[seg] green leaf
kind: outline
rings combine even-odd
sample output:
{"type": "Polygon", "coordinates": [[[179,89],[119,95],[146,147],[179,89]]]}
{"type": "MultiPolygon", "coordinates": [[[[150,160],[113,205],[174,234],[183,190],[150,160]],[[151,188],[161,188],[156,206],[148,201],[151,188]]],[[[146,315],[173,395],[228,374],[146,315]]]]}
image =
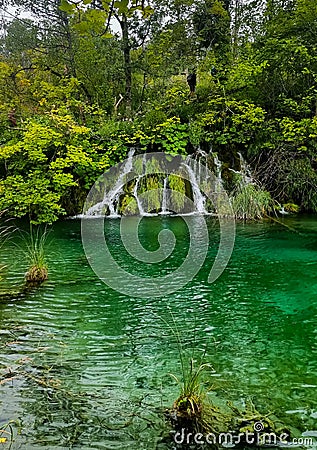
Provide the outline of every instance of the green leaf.
{"type": "Polygon", "coordinates": [[[61,2],[59,8],[60,10],[70,14],[74,12],[75,8],[76,8],[75,5],[70,3],[66,0],[61,0],[61,2]]]}
{"type": "Polygon", "coordinates": [[[104,10],[108,11],[110,7],[111,3],[111,0],[102,0],[102,6],[104,9],[104,10]]]}
{"type": "Polygon", "coordinates": [[[143,18],[147,18],[149,17],[154,13],[154,9],[152,7],[148,6],[146,6],[146,7],[142,9],[142,12],[143,18]]]}
{"type": "Polygon", "coordinates": [[[124,13],[128,11],[128,6],[129,0],[118,0],[114,2],[114,7],[118,9],[119,13],[124,13]]]}
{"type": "Polygon", "coordinates": [[[74,29],[80,34],[85,34],[90,31],[91,28],[89,22],[85,21],[78,23],[74,25],[74,29]]]}
{"type": "Polygon", "coordinates": [[[109,31],[103,34],[102,35],[101,37],[104,39],[109,39],[114,37],[114,35],[110,32],[109,31]]]}

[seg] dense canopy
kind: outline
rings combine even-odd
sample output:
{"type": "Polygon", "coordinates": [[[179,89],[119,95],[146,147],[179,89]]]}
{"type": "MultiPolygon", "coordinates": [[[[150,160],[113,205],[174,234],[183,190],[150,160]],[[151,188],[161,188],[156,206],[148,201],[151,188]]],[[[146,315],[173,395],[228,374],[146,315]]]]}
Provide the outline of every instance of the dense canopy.
{"type": "Polygon", "coordinates": [[[216,152],[225,166],[236,167],[239,152],[248,161],[262,186],[279,204],[297,204],[304,211],[317,211],[317,42],[317,5],[315,0],[198,0],[148,1],[129,0],[53,0],[1,0],[2,27],[0,50],[0,208],[17,217],[28,215],[33,221],[52,222],[62,215],[80,213],[87,192],[98,176],[115,163],[125,158],[131,145],[142,151],[166,151],[176,154],[191,154],[199,147],[216,152]],[[196,72],[196,93],[190,92],[186,77],[196,72]]]}

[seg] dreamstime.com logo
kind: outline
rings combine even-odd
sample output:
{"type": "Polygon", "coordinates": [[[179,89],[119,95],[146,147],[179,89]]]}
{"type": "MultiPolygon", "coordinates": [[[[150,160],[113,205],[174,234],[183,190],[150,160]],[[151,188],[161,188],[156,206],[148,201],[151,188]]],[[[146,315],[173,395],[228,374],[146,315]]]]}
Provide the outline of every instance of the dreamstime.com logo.
{"type": "Polygon", "coordinates": [[[311,447],[315,444],[313,438],[304,437],[296,438],[290,438],[289,433],[283,433],[279,434],[271,432],[264,432],[265,427],[262,422],[256,422],[254,425],[254,431],[245,431],[244,433],[224,432],[218,434],[212,433],[205,434],[199,433],[190,433],[183,429],[179,432],[174,432],[173,437],[175,444],[182,445],[188,445],[193,444],[200,445],[204,445],[208,444],[223,447],[229,447],[231,448],[242,444],[254,446],[287,447],[311,447]]]}
{"type": "Polygon", "coordinates": [[[159,297],[167,295],[180,289],[193,279],[205,263],[210,243],[210,238],[204,213],[205,204],[208,203],[208,209],[214,211],[218,218],[220,235],[216,256],[208,276],[208,282],[212,283],[221,275],[228,263],[233,250],[235,237],[235,221],[230,202],[220,180],[204,165],[198,161],[186,160],[180,156],[173,157],[164,153],[152,153],[141,155],[134,155],[130,152],[128,159],[115,166],[98,178],[88,195],[85,203],[81,223],[83,248],[90,265],[101,281],[120,293],[142,297],[159,297]],[[161,229],[157,236],[159,247],[156,251],[150,251],[143,247],[139,238],[139,226],[143,217],[150,215],[157,206],[159,201],[162,209],[166,209],[166,213],[180,215],[188,227],[189,242],[187,254],[179,266],[166,274],[148,277],[135,272],[141,264],[149,265],[166,261],[173,253],[177,241],[173,231],[167,227],[161,229]],[[109,249],[113,235],[107,233],[104,221],[108,215],[116,216],[120,203],[120,240],[125,249],[134,262],[132,274],[127,269],[127,265],[118,264],[118,259],[109,249]],[[135,208],[134,213],[131,209],[131,204],[135,208]],[[137,214],[142,208],[142,215],[137,214]]]}

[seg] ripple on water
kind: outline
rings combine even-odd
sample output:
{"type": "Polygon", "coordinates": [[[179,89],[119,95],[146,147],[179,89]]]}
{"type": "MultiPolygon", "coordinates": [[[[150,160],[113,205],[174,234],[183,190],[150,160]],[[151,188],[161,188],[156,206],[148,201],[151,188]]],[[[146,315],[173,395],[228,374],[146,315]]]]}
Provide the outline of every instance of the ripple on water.
{"type": "MultiPolygon", "coordinates": [[[[292,226],[300,226],[302,234],[294,233],[278,225],[263,224],[239,225],[235,249],[231,261],[220,279],[210,285],[207,280],[214,256],[214,248],[210,249],[206,264],[195,279],[178,292],[162,298],[148,299],[129,297],[116,293],[98,280],[87,264],[81,245],[78,223],[74,221],[55,225],[51,236],[56,244],[49,257],[50,280],[21,300],[0,305],[1,333],[0,373],[9,368],[31,374],[37,381],[29,377],[17,377],[10,383],[0,385],[2,405],[7,418],[23,417],[30,431],[19,438],[23,449],[68,449],[67,435],[77,436],[74,423],[81,429],[74,448],[109,448],[150,449],[159,438],[161,427],[155,407],[170,405],[178,392],[178,387],[169,373],[180,376],[179,338],[187,358],[193,357],[197,360],[204,354],[215,370],[212,374],[213,387],[219,398],[240,402],[252,398],[258,409],[266,413],[272,410],[287,423],[302,430],[313,429],[312,423],[316,418],[317,341],[315,251],[316,224],[296,222],[292,226]],[[62,394],[40,384],[39,379],[58,383],[62,394]],[[143,397],[147,403],[141,407],[143,397]]],[[[22,279],[25,270],[17,259],[9,283],[15,284],[22,279]]],[[[107,224],[114,243],[118,240],[118,225],[107,224]]],[[[186,247],[187,236],[179,226],[177,234],[181,246],[186,247]]],[[[9,266],[12,259],[12,248],[8,247],[4,259],[9,266]]],[[[179,260],[176,252],[171,264],[166,266],[169,270],[179,260]]],[[[151,239],[152,230],[143,228],[146,238],[151,239]]],[[[163,226],[178,227],[167,218],[163,226]]]]}

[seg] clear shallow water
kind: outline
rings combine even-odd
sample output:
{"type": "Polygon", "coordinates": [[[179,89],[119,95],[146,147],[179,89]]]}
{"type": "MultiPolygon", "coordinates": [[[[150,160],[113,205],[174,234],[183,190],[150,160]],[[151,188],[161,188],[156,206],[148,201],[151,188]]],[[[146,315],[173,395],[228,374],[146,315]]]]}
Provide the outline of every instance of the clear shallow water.
{"type": "MultiPolygon", "coordinates": [[[[79,221],[66,221],[55,225],[50,235],[51,243],[48,252],[50,279],[39,289],[17,300],[0,304],[1,344],[0,370],[2,375],[10,370],[17,375],[0,385],[0,425],[11,419],[22,418],[22,434],[17,437],[11,448],[34,449],[124,449],[167,449],[172,447],[161,438],[169,431],[165,428],[161,411],[172,404],[178,394],[178,386],[168,373],[180,376],[180,364],[176,340],[167,323],[177,327],[188,355],[198,357],[206,351],[205,360],[214,366],[212,400],[220,403],[229,400],[241,405],[250,399],[263,414],[272,412],[289,426],[303,432],[317,429],[317,217],[283,219],[288,228],[275,223],[238,224],[235,249],[230,262],[221,278],[209,285],[207,279],[215,254],[215,246],[211,245],[209,259],[194,280],[178,292],[161,298],[145,299],[135,297],[132,285],[130,298],[110,289],[97,278],[88,264],[81,245],[79,221]]],[[[180,217],[143,218],[140,230],[140,239],[149,251],[157,248],[157,232],[164,228],[172,229],[177,239],[176,250],[164,264],[140,266],[125,254],[120,244],[118,220],[106,221],[106,232],[113,253],[126,269],[136,272],[141,269],[147,276],[170,272],[179,265],[188,248],[188,229],[180,217]]],[[[1,261],[11,267],[8,284],[15,285],[20,282],[26,269],[20,249],[9,243],[1,251],[1,261]]],[[[207,218],[212,243],[217,241],[217,227],[213,218],[207,218]]]]}

